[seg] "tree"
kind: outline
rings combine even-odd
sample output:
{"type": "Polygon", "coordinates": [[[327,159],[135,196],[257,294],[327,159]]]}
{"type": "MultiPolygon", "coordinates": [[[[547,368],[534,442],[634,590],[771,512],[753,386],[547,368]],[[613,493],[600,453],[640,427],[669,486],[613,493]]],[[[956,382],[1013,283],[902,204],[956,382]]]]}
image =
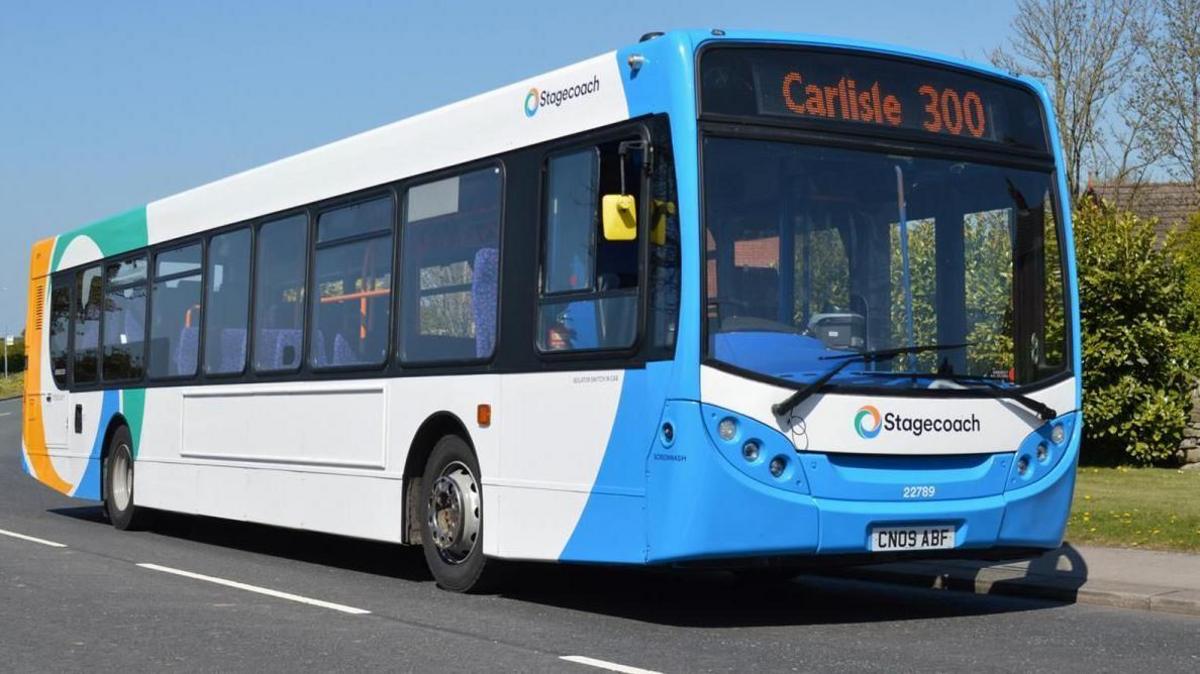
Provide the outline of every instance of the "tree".
{"type": "Polygon", "coordinates": [[[1146,111],[1146,143],[1150,151],[1164,159],[1166,169],[1175,178],[1191,184],[1200,197],[1200,0],[1155,0],[1155,18],[1138,32],[1137,38],[1146,56],[1136,75],[1137,107],[1146,111]]]}
{"type": "Polygon", "coordinates": [[[1068,184],[1071,194],[1078,194],[1083,186],[1084,160],[1103,149],[1102,121],[1109,105],[1122,89],[1128,71],[1138,55],[1139,43],[1133,39],[1133,32],[1145,15],[1143,0],[1019,0],[1017,14],[1012,23],[1014,34],[1007,49],[997,48],[989,57],[997,66],[1042,80],[1049,88],[1065,159],[1068,184]]]}

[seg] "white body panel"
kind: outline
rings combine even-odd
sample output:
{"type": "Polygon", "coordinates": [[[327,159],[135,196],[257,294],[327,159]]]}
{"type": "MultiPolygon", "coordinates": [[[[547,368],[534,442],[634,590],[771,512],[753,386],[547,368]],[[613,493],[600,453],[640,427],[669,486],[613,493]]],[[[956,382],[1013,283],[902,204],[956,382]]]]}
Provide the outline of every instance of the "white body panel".
{"type": "MultiPolygon", "coordinates": [[[[148,389],[135,496],[140,505],[389,541],[401,541],[404,503],[402,478],[409,447],[421,423],[438,412],[449,411],[468,427],[485,476],[496,474],[498,452],[496,427],[480,428],[474,423],[477,404],[494,404],[500,399],[498,375],[463,376],[148,389]]],[[[485,487],[485,508],[499,509],[485,487]]]]}
{"type": "MultiPolygon", "coordinates": [[[[1045,421],[1015,401],[993,398],[922,398],[859,394],[816,394],[802,402],[786,420],[778,418],[770,411],[772,405],[785,399],[796,390],[735,375],[710,366],[703,366],[701,374],[701,394],[703,402],[737,411],[782,431],[790,437],[798,450],[843,453],[937,455],[1010,452],[1045,421]],[[883,430],[875,437],[861,437],[854,425],[857,413],[869,404],[882,415],[893,414],[909,419],[973,419],[978,421],[978,431],[912,433],[900,430],[883,430]]],[[[1073,377],[1029,395],[1062,414],[1074,410],[1076,383],[1073,377]]]]}
{"type": "Polygon", "coordinates": [[[186,458],[377,469],[386,469],[387,404],[385,383],[381,381],[351,386],[338,382],[318,383],[278,390],[241,386],[221,386],[183,394],[181,414],[181,456],[186,458]]]}
{"type": "Polygon", "coordinates": [[[615,54],[609,53],[259,167],[147,205],[149,240],[151,244],[400,179],[451,166],[628,119],[628,109],[615,54]],[[531,89],[556,90],[594,79],[599,83],[595,92],[527,116],[523,103],[531,89]]]}
{"type": "Polygon", "coordinates": [[[504,417],[500,417],[501,445],[508,450],[501,456],[498,475],[484,479],[500,497],[504,514],[498,523],[503,556],[531,559],[557,559],[575,527],[586,504],[602,462],[619,403],[623,379],[622,371],[588,371],[507,375],[502,381],[504,417]]]}
{"type": "Polygon", "coordinates": [[[148,389],[135,496],[142,506],[390,541],[401,541],[403,521],[403,471],[412,439],[423,420],[446,409],[465,423],[481,464],[485,510],[496,534],[484,538],[485,552],[512,558],[557,559],[574,529],[602,461],[621,392],[622,372],[605,372],[401,378],[335,382],[164,388],[148,389]],[[485,429],[474,422],[477,404],[493,405],[493,424],[485,429]],[[501,438],[511,454],[500,454],[501,438]]]}

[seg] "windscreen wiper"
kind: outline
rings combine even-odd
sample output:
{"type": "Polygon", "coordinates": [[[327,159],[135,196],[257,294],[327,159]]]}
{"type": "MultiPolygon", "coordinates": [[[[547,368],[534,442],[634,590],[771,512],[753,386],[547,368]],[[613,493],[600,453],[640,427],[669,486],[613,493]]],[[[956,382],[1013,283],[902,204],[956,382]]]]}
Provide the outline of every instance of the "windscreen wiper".
{"type": "Polygon", "coordinates": [[[771,409],[776,416],[782,417],[787,415],[798,405],[817,391],[850,364],[858,362],[865,363],[874,363],[892,360],[898,356],[912,354],[966,348],[972,343],[955,343],[953,344],[940,344],[899,347],[832,356],[823,356],[820,360],[840,360],[840,362],[803,388],[798,390],[782,401],[773,405],[771,409]]]}
{"type": "MultiPolygon", "coordinates": [[[[998,392],[997,398],[1009,399],[1020,404],[1036,414],[1044,421],[1051,421],[1058,416],[1057,411],[1049,406],[1033,398],[1003,387],[993,381],[983,380],[973,380],[983,384],[998,392]]],[[[954,376],[949,377],[952,381],[954,376]]]]}
{"type": "Polygon", "coordinates": [[[916,379],[940,379],[958,383],[983,385],[999,393],[993,397],[1012,400],[1027,408],[1045,421],[1049,421],[1059,416],[1056,410],[1037,400],[1001,386],[999,382],[1008,380],[995,377],[972,375],[963,375],[911,372],[858,372],[859,375],[916,379]]]}

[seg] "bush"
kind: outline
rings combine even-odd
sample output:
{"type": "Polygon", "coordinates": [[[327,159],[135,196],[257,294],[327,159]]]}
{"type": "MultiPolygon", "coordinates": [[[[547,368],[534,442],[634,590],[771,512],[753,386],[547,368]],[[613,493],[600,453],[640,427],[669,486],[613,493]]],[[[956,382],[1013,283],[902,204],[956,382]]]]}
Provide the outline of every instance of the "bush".
{"type": "MultiPolygon", "coordinates": [[[[1185,292],[1191,307],[1200,313],[1200,212],[1190,217],[1184,227],[1168,241],[1168,250],[1175,256],[1177,263],[1183,267],[1185,275],[1185,292]]],[[[1199,353],[1196,349],[1200,348],[1200,334],[1194,331],[1185,336],[1190,346],[1190,353],[1199,353]]]]}
{"type": "MultiPolygon", "coordinates": [[[[13,346],[8,347],[8,372],[13,373],[23,371],[26,364],[23,339],[18,337],[13,346]]],[[[0,342],[0,349],[4,348],[2,342],[0,342]]],[[[2,363],[0,363],[0,373],[2,373],[2,363]]],[[[4,339],[1,335],[0,339],[4,339]]]]}
{"type": "Polygon", "coordinates": [[[1085,201],[1074,215],[1082,329],[1084,392],[1084,460],[1096,462],[1147,464],[1166,461],[1175,456],[1190,412],[1192,334],[1197,323],[1196,296],[1189,293],[1187,273],[1175,241],[1162,248],[1156,246],[1155,223],[1085,201]]]}

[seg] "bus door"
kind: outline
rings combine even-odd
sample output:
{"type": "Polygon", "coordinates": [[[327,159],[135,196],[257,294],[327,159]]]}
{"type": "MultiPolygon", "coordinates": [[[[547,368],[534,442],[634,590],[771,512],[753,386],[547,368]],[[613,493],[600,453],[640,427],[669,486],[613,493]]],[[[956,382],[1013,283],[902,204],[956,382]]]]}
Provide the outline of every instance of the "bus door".
{"type": "MultiPolygon", "coordinates": [[[[34,319],[39,323],[36,333],[40,338],[41,326],[45,326],[47,334],[45,338],[30,342],[30,349],[40,349],[46,342],[49,360],[38,372],[30,371],[26,375],[31,383],[27,383],[27,391],[32,399],[27,402],[30,408],[39,407],[47,449],[65,449],[68,443],[69,416],[68,375],[68,345],[72,296],[71,275],[60,275],[35,280],[35,297],[48,297],[49,316],[42,321],[35,311],[34,319]]],[[[41,357],[30,359],[30,364],[41,361],[41,357]]]]}
{"type": "Polygon", "coordinates": [[[103,267],[98,265],[80,270],[75,274],[71,307],[73,318],[71,334],[73,359],[70,366],[74,391],[67,397],[67,404],[63,405],[69,431],[67,437],[71,453],[77,456],[87,456],[93,447],[104,392],[99,390],[79,391],[80,387],[91,389],[99,383],[100,341],[100,326],[103,307],[103,267]]]}
{"type": "Polygon", "coordinates": [[[49,279],[48,291],[50,315],[47,324],[47,338],[49,359],[42,369],[43,375],[35,380],[41,384],[42,419],[43,427],[46,431],[46,447],[66,447],[68,426],[70,422],[70,414],[68,410],[67,379],[68,357],[67,343],[71,327],[71,276],[59,275],[49,279]]]}

